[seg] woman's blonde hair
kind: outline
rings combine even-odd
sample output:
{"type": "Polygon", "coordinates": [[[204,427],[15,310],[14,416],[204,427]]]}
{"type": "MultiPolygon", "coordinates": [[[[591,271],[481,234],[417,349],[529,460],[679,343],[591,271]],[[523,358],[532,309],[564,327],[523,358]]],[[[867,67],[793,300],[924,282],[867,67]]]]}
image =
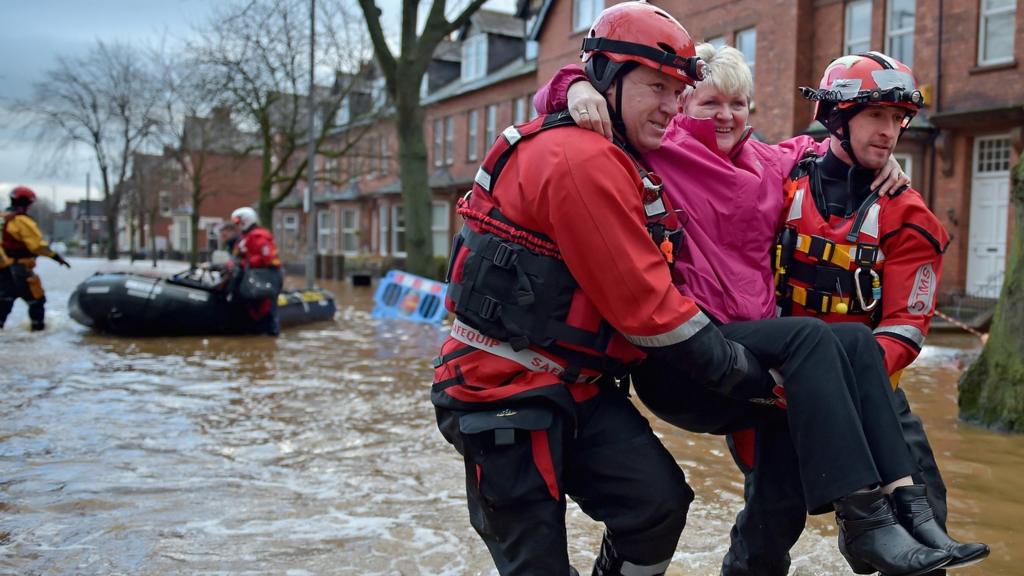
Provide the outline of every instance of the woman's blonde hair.
{"type": "Polygon", "coordinates": [[[709,43],[701,43],[696,48],[697,55],[706,63],[710,72],[707,79],[697,84],[708,83],[724,94],[737,94],[751,97],[753,90],[753,82],[751,72],[742,53],[735,48],[728,46],[717,48],[709,43]]]}

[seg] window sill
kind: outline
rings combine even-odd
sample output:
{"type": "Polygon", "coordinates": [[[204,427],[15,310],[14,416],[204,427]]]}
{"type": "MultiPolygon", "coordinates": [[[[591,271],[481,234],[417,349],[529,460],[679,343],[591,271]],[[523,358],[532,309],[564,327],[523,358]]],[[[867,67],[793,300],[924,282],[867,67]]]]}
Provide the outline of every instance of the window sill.
{"type": "Polygon", "coordinates": [[[980,64],[967,70],[969,75],[981,74],[989,72],[1012,69],[1017,68],[1017,61],[1015,59],[1009,61],[990,64],[980,64]]]}

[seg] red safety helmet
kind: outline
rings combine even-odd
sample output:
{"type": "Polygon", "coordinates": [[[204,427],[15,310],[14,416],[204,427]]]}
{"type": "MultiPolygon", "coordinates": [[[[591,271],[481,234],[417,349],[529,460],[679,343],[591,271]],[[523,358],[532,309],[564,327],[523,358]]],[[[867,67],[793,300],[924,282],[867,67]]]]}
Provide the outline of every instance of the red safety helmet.
{"type": "Polygon", "coordinates": [[[32,204],[36,199],[36,195],[32,189],[24,186],[19,186],[12,189],[9,195],[13,204],[32,204]]]}
{"type": "Polygon", "coordinates": [[[910,121],[924,104],[923,94],[918,90],[912,70],[905,64],[887,55],[874,51],[856,55],[847,55],[834,60],[826,69],[817,88],[801,87],[804,97],[815,102],[814,117],[832,133],[836,127],[835,110],[846,110],[855,113],[863,106],[896,106],[904,108],[908,111],[903,128],[907,127],[910,121]]]}
{"type": "Polygon", "coordinates": [[[614,5],[601,12],[583,42],[581,56],[591,81],[599,91],[605,92],[624,64],[631,62],[646,66],[679,79],[691,86],[705,78],[706,65],[696,54],[694,42],[688,33],[679,22],[665,11],[644,1],[630,1],[614,5]],[[596,70],[594,55],[604,55],[610,62],[601,70],[596,70]]]}

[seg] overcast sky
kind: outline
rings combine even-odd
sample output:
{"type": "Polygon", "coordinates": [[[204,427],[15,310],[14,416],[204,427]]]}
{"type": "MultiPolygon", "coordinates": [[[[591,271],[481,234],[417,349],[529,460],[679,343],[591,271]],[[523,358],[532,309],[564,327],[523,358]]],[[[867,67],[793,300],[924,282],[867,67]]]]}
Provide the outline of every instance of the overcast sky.
{"type": "MultiPolygon", "coordinates": [[[[7,192],[16,184],[30,185],[44,198],[56,199],[59,208],[65,200],[84,198],[86,172],[92,170],[93,198],[98,198],[95,162],[84,153],[63,167],[63,175],[44,174],[35,166],[40,163],[34,156],[32,142],[14,130],[20,121],[5,108],[11,101],[31,96],[33,83],[54,64],[58,55],[75,55],[84,53],[99,39],[120,41],[144,45],[159,37],[186,38],[194,26],[206,21],[215,6],[227,2],[212,0],[0,0],[0,191],[5,209],[7,192]]],[[[377,0],[384,13],[385,25],[390,28],[396,27],[400,16],[400,0],[377,0]]],[[[514,6],[514,0],[493,0],[487,7],[508,11],[514,6]]]]}

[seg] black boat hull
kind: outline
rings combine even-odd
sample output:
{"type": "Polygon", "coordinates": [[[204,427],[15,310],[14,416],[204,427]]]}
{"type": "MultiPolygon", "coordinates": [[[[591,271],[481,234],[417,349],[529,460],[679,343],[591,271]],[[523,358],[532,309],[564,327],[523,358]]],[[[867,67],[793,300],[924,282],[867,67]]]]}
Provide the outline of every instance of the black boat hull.
{"type": "MultiPolygon", "coordinates": [[[[69,301],[69,312],[74,320],[95,330],[119,335],[150,336],[223,334],[243,334],[251,331],[252,325],[243,308],[236,302],[230,302],[225,293],[190,282],[168,278],[154,278],[130,274],[110,273],[94,275],[80,284],[72,294],[69,301]]],[[[313,322],[332,320],[336,310],[335,300],[329,292],[321,290],[283,291],[279,297],[279,317],[282,328],[313,322]]]]}

